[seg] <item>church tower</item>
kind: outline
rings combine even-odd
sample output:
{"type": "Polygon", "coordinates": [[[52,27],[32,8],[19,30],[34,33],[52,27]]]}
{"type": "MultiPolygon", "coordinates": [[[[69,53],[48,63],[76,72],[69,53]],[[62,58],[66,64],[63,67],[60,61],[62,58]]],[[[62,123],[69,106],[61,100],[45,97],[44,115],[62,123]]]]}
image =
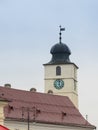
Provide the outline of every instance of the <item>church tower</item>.
{"type": "Polygon", "coordinates": [[[45,93],[52,93],[56,95],[68,96],[75,106],[78,108],[78,100],[77,83],[77,71],[78,67],[73,63],[70,61],[69,57],[71,54],[71,52],[69,48],[66,44],[62,43],[61,38],[61,31],[64,31],[64,29],[63,27],[62,29],[60,25],[60,31],[59,43],[56,44],[52,46],[51,50],[50,51],[51,55],[52,53],[52,57],[50,61],[51,62],[49,62],[45,64],[44,65],[44,70],[45,74],[44,78],[45,82],[45,93]]]}

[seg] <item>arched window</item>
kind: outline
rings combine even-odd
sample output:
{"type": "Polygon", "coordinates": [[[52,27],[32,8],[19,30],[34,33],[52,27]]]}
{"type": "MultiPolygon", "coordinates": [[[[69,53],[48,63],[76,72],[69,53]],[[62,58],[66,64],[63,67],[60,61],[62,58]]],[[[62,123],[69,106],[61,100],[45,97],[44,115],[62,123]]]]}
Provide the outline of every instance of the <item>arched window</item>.
{"type": "Polygon", "coordinates": [[[58,66],[56,68],[56,75],[61,75],[61,68],[62,67],[58,66]]]}

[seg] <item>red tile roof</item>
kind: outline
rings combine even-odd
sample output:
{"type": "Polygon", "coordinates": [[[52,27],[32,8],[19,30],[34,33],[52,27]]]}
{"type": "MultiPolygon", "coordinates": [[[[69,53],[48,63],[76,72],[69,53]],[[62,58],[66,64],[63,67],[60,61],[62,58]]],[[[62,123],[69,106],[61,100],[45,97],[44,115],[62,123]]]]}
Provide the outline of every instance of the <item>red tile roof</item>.
{"type": "Polygon", "coordinates": [[[31,122],[32,121],[43,123],[47,123],[63,125],[75,126],[86,127],[94,128],[96,127],[92,125],[83,118],[79,111],[73,104],[68,97],[64,96],[60,96],[48,94],[43,93],[33,92],[21,90],[14,89],[10,88],[0,87],[0,97],[11,102],[8,102],[8,106],[6,106],[4,110],[5,118],[8,119],[15,120],[19,120],[23,121],[27,120],[28,114],[29,112],[29,117],[31,122]]]}
{"type": "Polygon", "coordinates": [[[9,130],[9,129],[1,125],[0,126],[0,130],[9,130]]]}

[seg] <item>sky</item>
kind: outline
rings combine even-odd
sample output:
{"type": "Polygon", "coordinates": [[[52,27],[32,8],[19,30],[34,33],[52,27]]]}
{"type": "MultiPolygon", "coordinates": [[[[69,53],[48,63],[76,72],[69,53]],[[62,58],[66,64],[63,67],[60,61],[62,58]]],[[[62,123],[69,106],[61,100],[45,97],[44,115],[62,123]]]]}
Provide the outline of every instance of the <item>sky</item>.
{"type": "Polygon", "coordinates": [[[88,114],[88,121],[94,125],[98,127],[98,67],[98,9],[98,0],[0,0],[0,86],[4,86],[5,83],[10,83],[13,88],[19,89],[28,90],[33,87],[37,89],[38,92],[44,92],[44,69],[43,64],[49,62],[51,58],[50,49],[54,44],[58,43],[59,39],[59,25],[66,28],[62,35],[62,42],[68,45],[72,53],[69,59],[73,62],[79,67],[78,72],[78,82],[79,104],[79,109],[84,117],[88,114]]]}

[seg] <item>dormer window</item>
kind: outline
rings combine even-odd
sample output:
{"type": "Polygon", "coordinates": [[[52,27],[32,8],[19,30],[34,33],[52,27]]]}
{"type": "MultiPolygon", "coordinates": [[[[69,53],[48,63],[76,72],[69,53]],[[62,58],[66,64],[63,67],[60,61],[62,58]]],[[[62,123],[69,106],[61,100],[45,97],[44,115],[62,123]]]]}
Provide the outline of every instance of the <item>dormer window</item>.
{"type": "Polygon", "coordinates": [[[61,75],[61,68],[62,67],[58,66],[56,68],[56,73],[57,77],[59,75],[61,75]]]}

